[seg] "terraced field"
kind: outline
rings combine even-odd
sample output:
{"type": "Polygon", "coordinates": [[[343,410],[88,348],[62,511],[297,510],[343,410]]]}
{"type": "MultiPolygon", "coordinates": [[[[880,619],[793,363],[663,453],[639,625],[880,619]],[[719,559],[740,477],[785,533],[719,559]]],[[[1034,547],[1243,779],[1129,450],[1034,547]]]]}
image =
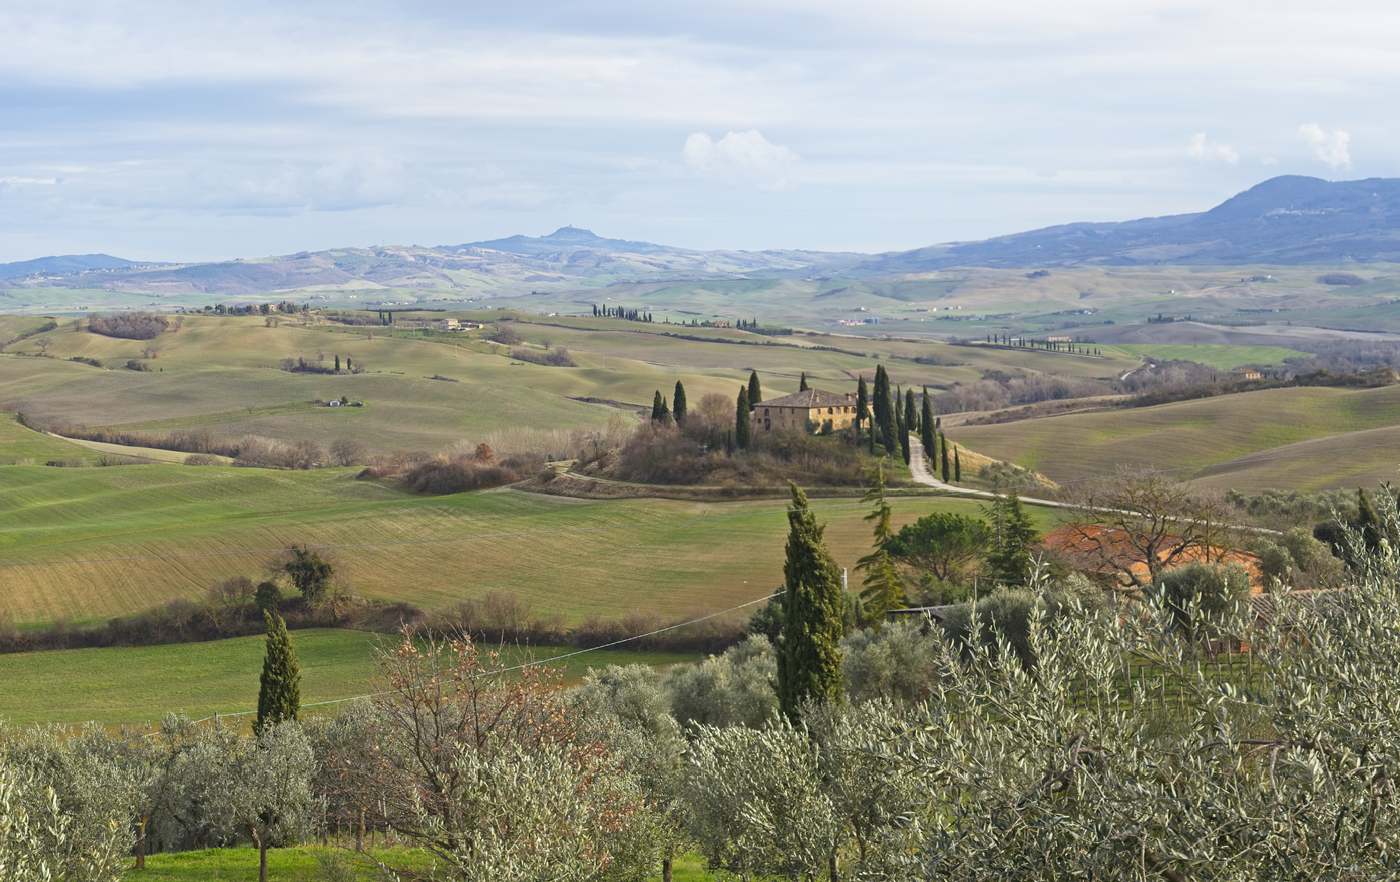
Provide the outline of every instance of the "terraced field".
{"type": "Polygon", "coordinates": [[[1363,476],[1391,476],[1400,462],[1400,432],[1390,430],[1400,425],[1400,386],[1376,389],[1296,388],[1257,391],[1146,408],[1120,409],[950,430],[950,438],[973,449],[1035,469],[1064,484],[1102,473],[1106,466],[1123,465],[1162,468],[1186,480],[1199,479],[1210,486],[1234,486],[1241,489],[1284,488],[1323,488],[1353,486],[1363,476]]]}
{"type": "MultiPolygon", "coordinates": [[[[255,707],[265,645],[261,635],[198,643],[0,654],[0,679],[8,685],[0,693],[0,718],[19,725],[34,722],[76,723],[93,720],[106,724],[157,722],[167,712],[180,712],[195,718],[245,712],[255,707]]],[[[376,673],[376,650],[393,644],[393,638],[364,632],[327,629],[292,631],[292,639],[302,671],[301,697],[305,706],[364,694],[372,689],[376,673]]],[[[694,660],[694,654],[599,650],[557,662],[566,681],[581,679],[590,667],[633,663],[663,666],[694,660]]],[[[502,647],[500,665],[510,666],[529,661],[544,661],[573,649],[550,647],[502,647]]]]}
{"type": "MultiPolygon", "coordinates": [[[[780,583],[786,521],[781,500],[714,503],[654,499],[574,500],[506,490],[437,497],[413,496],[377,483],[355,480],[353,470],[327,469],[306,472],[154,464],[83,469],[12,466],[0,468],[0,584],[15,622],[90,621],[148,608],[175,597],[197,597],[220,578],[261,574],[270,558],[291,543],[311,543],[336,559],[352,591],[366,596],[402,600],[433,609],[494,590],[514,591],[537,610],[575,623],[591,615],[614,617],[644,607],[666,618],[720,609],[761,596],[780,583]]],[[[825,499],[814,503],[839,564],[851,567],[870,544],[864,506],[854,499],[825,499]]],[[[933,510],[976,511],[976,503],[930,498],[898,499],[895,510],[901,522],[933,510]]]]}

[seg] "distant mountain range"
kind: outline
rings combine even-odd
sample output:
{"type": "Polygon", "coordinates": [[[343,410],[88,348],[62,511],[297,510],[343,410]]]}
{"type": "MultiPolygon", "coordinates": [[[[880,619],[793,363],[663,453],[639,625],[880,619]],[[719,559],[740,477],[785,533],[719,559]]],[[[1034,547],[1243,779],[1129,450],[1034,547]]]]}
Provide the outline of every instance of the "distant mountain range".
{"type": "Polygon", "coordinates": [[[795,250],[705,251],[600,237],[588,230],[567,225],[544,237],[518,236],[451,246],[389,246],[336,249],[256,259],[194,264],[141,263],[100,254],[49,257],[0,265],[0,283],[10,286],[67,286],[155,294],[203,293],[236,296],[288,291],[404,289],[458,291],[464,296],[509,291],[595,287],[621,282],[794,277],[884,278],[961,267],[1025,268],[1088,265],[1328,264],[1400,260],[1400,178],[1331,182],[1309,177],[1287,176],[1272,178],[1204,212],[1109,223],[1074,223],[973,242],[957,242],[877,255],[795,250]]]}

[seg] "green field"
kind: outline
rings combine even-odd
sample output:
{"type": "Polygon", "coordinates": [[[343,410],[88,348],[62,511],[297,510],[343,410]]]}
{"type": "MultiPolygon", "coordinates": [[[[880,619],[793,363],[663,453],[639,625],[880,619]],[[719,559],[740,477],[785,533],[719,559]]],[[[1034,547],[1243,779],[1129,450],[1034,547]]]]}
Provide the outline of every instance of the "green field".
{"type": "Polygon", "coordinates": [[[19,425],[12,414],[0,412],[0,465],[42,465],[50,461],[75,462],[92,464],[102,457],[100,453],[67,441],[44,435],[19,425]]]}
{"type": "MultiPolygon", "coordinates": [[[[243,712],[256,707],[258,684],[264,650],[262,635],[205,642],[142,647],[117,647],[0,654],[0,680],[8,685],[0,694],[0,718],[13,723],[47,722],[72,723],[93,720],[108,724],[157,722],[167,712],[180,712],[194,718],[243,712]]],[[[395,637],[365,632],[329,629],[291,631],[303,678],[301,694],[304,706],[365,694],[374,687],[377,649],[394,645],[395,637]]],[[[694,654],[606,650],[583,654],[558,662],[566,681],[577,680],[590,668],[618,664],[668,665],[694,660],[694,654]]],[[[572,647],[501,647],[501,664],[508,666],[572,652],[572,647]]]]}
{"type": "Polygon", "coordinates": [[[1307,358],[1309,353],[1280,346],[1204,344],[1115,344],[1113,348],[1124,351],[1134,356],[1163,360],[1182,360],[1195,362],[1226,371],[1246,365],[1257,366],[1280,366],[1289,358],[1307,358]]]}
{"type": "MultiPolygon", "coordinates": [[[[257,851],[249,846],[178,853],[152,855],[144,872],[130,878],[160,882],[244,882],[257,876],[257,851]]],[[[325,879],[317,855],[327,850],[312,846],[297,848],[273,849],[269,851],[269,882],[321,882],[325,879]]],[[[423,852],[398,848],[373,850],[374,858],[395,869],[425,869],[430,863],[423,852]]],[[[673,869],[673,882],[713,882],[717,877],[706,871],[703,860],[697,855],[690,854],[678,857],[673,869]]],[[[369,862],[341,848],[339,854],[347,865],[359,871],[357,878],[369,882],[383,878],[369,862]]],[[[659,875],[649,882],[656,882],[659,875]]]]}
{"type": "Polygon", "coordinates": [[[1264,390],[1142,408],[1122,408],[994,425],[959,427],[949,432],[952,439],[980,452],[1040,471],[1063,485],[1104,473],[1105,468],[1123,465],[1165,469],[1185,481],[1200,478],[1210,485],[1248,489],[1279,488],[1312,489],[1353,486],[1360,478],[1394,474],[1400,459],[1400,432],[1389,431],[1400,424],[1400,386],[1360,390],[1310,387],[1264,390]]]}
{"type": "MultiPolygon", "coordinates": [[[[0,581],[15,622],[92,621],[148,608],[173,598],[199,598],[211,584],[234,575],[259,576],[273,556],[292,543],[310,543],[334,560],[352,593],[407,602],[438,609],[494,589],[516,593],[538,613],[576,623],[590,616],[614,617],[642,609],[668,619],[717,610],[761,596],[780,583],[786,520],[783,501],[691,502],[657,499],[581,500],[502,490],[424,498],[354,477],[353,469],[325,469],[304,472],[153,464],[79,469],[14,466],[0,468],[0,581]]],[[[864,506],[855,498],[814,500],[838,563],[849,568],[870,546],[864,506]]],[[[919,496],[895,501],[896,516],[901,521],[935,510],[977,511],[975,502],[919,496]]]]}

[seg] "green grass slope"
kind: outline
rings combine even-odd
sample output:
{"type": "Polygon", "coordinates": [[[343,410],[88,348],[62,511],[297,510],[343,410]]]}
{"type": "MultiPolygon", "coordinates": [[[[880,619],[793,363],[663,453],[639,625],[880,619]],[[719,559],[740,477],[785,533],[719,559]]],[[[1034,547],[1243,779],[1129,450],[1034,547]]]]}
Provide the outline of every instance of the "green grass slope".
{"type": "MultiPolygon", "coordinates": [[[[107,724],[156,722],[167,712],[180,712],[195,718],[243,712],[256,707],[258,681],[264,650],[264,637],[252,636],[206,642],[143,647],[120,647],[0,654],[0,679],[8,685],[0,694],[0,717],[12,723],[48,722],[71,723],[93,720],[107,724]]],[[[316,629],[291,632],[302,673],[302,703],[306,705],[363,695],[372,688],[376,674],[376,649],[393,646],[393,637],[357,631],[316,629]]],[[[566,681],[580,680],[589,668],[617,664],[669,665],[694,660],[693,654],[604,650],[568,658],[556,663],[566,681]]],[[[507,666],[554,657],[573,650],[554,647],[507,647],[501,650],[501,664],[507,666]]]]}
{"type": "Polygon", "coordinates": [[[101,453],[73,443],[37,432],[20,425],[12,414],[0,412],[0,465],[41,465],[50,461],[93,463],[100,459],[101,453]]]}
{"type": "Polygon", "coordinates": [[[1307,358],[1309,353],[1280,346],[1211,344],[1118,344],[1111,348],[1121,350],[1136,356],[1164,360],[1181,360],[1192,361],[1226,371],[1245,365],[1275,366],[1283,364],[1289,358],[1307,358]]]}
{"type": "MultiPolygon", "coordinates": [[[[716,610],[761,596],[780,583],[786,522],[783,501],[689,502],[656,499],[576,500],[506,490],[424,498],[353,478],[353,470],[331,469],[304,472],[156,464],[84,469],[0,467],[0,578],[10,615],[20,624],[60,620],[90,621],[151,607],[174,597],[198,597],[218,579],[263,573],[269,559],[291,543],[311,543],[335,559],[354,593],[439,608],[494,590],[515,591],[538,611],[575,623],[589,616],[612,617],[644,608],[666,618],[716,610]]],[[[815,501],[837,561],[847,567],[868,550],[869,528],[861,519],[867,508],[852,498],[815,501]]],[[[935,510],[977,511],[972,501],[912,497],[894,503],[900,521],[935,510]]]]}
{"type": "MultiPolygon", "coordinates": [[[[1035,469],[1063,484],[1098,475],[1118,465],[1150,467],[1167,470],[1184,480],[1208,476],[1211,468],[1304,442],[1400,425],[1400,385],[1378,389],[1294,388],[1265,390],[1143,408],[1109,410],[986,426],[957,427],[949,437],[979,452],[1035,469]]],[[[1392,447],[1376,444],[1344,445],[1347,457],[1306,457],[1308,447],[1292,451],[1304,459],[1297,468],[1306,474],[1308,487],[1348,486],[1358,470],[1380,473],[1400,460],[1392,447]]],[[[1289,457],[1286,451],[1267,465],[1258,464],[1249,483],[1259,486],[1295,487],[1284,463],[1289,457]]]]}

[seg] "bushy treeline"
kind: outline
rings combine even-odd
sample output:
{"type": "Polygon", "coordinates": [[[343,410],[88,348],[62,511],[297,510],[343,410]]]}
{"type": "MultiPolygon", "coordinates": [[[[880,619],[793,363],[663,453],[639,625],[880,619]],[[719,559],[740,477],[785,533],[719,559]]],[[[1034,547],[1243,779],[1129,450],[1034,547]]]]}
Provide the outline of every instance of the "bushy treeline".
{"type": "MultiPolygon", "coordinates": [[[[431,494],[449,494],[506,485],[522,480],[538,472],[545,464],[544,457],[537,454],[517,454],[499,457],[489,445],[482,442],[470,451],[451,449],[434,457],[398,464],[398,474],[401,485],[412,492],[431,494]]],[[[378,469],[371,466],[382,477],[395,473],[388,471],[394,464],[385,463],[378,469]]]]}
{"type": "Polygon", "coordinates": [[[1113,391],[1113,387],[1101,381],[1039,374],[1010,375],[1000,371],[986,371],[982,379],[969,383],[955,383],[946,390],[933,396],[933,403],[938,413],[949,413],[996,409],[1012,406],[1109,394],[1113,391]]]}
{"type": "Polygon", "coordinates": [[[510,354],[513,359],[544,366],[569,367],[577,366],[572,358],[568,350],[563,347],[548,348],[541,350],[532,349],[524,347],[517,347],[512,349],[510,354]]]}
{"type": "MultiPolygon", "coordinates": [[[[754,436],[741,456],[726,448],[724,430],[695,418],[685,429],[649,423],[638,428],[622,448],[609,456],[613,459],[607,475],[623,480],[643,483],[724,486],[775,486],[789,479],[816,486],[859,485],[867,458],[860,448],[801,433],[775,433],[754,436]]],[[[725,431],[733,421],[733,405],[726,401],[725,431]]],[[[706,402],[702,399],[700,413],[707,411],[706,402]]],[[[583,462],[585,475],[590,462],[583,462]]]]}
{"type": "Polygon", "coordinates": [[[132,312],[100,316],[91,316],[87,322],[87,329],[92,333],[123,339],[144,340],[154,339],[169,328],[171,323],[167,317],[157,314],[145,312],[132,312]]]}

